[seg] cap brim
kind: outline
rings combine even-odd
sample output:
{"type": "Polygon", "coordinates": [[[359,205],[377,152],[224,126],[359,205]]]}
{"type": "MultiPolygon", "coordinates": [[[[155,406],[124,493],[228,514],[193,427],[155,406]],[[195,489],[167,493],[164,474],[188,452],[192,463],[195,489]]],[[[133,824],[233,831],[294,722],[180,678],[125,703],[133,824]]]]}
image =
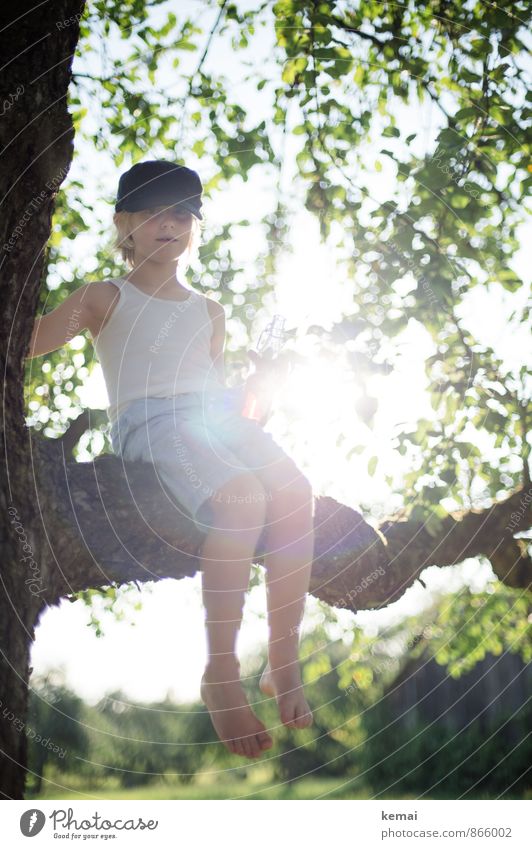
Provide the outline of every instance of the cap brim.
{"type": "Polygon", "coordinates": [[[132,195],[129,199],[125,197],[115,204],[115,211],[138,212],[152,207],[168,205],[169,206],[178,206],[188,211],[198,219],[203,220],[202,214],[193,203],[186,200],[181,200],[177,201],[173,198],[156,198],[152,199],[142,198],[137,198],[132,195]]]}
{"type": "Polygon", "coordinates": [[[186,201],[182,201],[172,205],[180,206],[188,211],[193,215],[200,220],[203,220],[201,213],[196,207],[186,201]]]}

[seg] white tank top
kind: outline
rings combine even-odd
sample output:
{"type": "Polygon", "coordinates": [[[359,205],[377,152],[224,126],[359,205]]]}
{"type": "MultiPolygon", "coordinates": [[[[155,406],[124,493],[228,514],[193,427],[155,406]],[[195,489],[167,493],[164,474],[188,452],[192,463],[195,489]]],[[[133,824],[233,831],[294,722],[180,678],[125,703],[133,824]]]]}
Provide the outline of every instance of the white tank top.
{"type": "Polygon", "coordinates": [[[145,294],[132,283],[123,278],[116,278],[108,282],[120,288],[120,296],[106,324],[94,340],[94,348],[101,365],[109,400],[107,411],[110,422],[114,423],[123,410],[134,400],[150,397],[170,397],[183,392],[212,390],[223,386],[210,355],[210,346],[213,328],[205,296],[191,289],[188,299],[182,301],[163,299],[145,294]]]}

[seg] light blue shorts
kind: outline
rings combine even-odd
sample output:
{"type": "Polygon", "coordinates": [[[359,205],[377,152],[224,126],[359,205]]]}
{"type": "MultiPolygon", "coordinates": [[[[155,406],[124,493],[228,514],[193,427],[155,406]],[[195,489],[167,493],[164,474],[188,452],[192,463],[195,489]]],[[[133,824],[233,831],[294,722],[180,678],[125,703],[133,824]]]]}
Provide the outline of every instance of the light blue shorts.
{"type": "Polygon", "coordinates": [[[180,393],[173,397],[161,398],[149,397],[132,402],[123,412],[111,428],[111,441],[114,453],[128,461],[147,461],[154,465],[164,490],[172,497],[177,507],[184,506],[200,530],[204,532],[212,525],[212,509],[206,501],[231,479],[250,471],[261,479],[261,469],[275,470],[275,463],[287,461],[293,462],[284,451],[258,423],[241,415],[242,387],[222,388],[214,390],[180,393]]]}

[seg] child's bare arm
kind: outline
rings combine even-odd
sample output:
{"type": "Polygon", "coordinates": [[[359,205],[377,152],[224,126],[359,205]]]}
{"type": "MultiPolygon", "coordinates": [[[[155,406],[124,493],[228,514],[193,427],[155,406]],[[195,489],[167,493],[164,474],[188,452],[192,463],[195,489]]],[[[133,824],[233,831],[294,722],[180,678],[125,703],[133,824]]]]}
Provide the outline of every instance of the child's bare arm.
{"type": "Polygon", "coordinates": [[[27,358],[31,358],[49,353],[60,348],[85,329],[93,327],[94,313],[94,295],[91,289],[93,285],[89,283],[82,286],[65,299],[63,303],[53,311],[37,318],[35,322],[27,356],[27,358]]]}

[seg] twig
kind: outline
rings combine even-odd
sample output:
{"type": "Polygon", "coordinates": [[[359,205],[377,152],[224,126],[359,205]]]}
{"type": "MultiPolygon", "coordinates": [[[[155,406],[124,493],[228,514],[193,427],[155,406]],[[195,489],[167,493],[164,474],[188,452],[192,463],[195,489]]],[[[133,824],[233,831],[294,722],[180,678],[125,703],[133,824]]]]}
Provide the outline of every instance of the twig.
{"type": "Polygon", "coordinates": [[[204,63],[206,59],[215,33],[223,17],[228,0],[223,0],[218,14],[209,34],[205,47],[195,71],[191,74],[187,92],[182,101],[183,110],[181,115],[180,138],[183,139],[184,124],[186,113],[186,106],[187,102],[191,96],[195,78],[200,74],[204,63]]]}

